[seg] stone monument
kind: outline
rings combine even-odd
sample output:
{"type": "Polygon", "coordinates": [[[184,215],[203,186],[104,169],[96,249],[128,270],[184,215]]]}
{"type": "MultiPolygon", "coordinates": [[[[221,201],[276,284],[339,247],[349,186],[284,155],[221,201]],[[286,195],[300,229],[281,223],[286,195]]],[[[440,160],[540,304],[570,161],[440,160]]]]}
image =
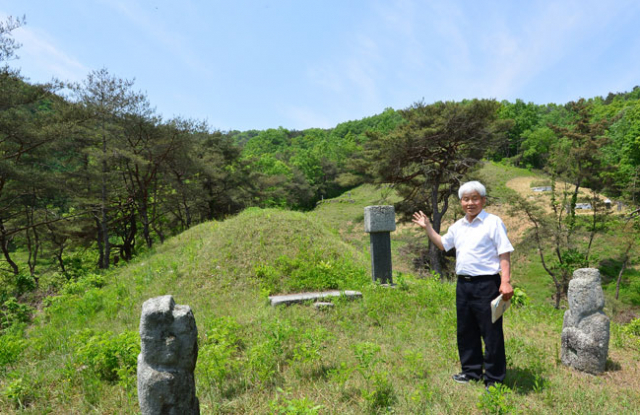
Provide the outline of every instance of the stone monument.
{"type": "Polygon", "coordinates": [[[137,376],[138,394],[141,414],[146,415],[174,414],[179,415],[199,415],[199,402],[195,394],[195,384],[194,371],[198,354],[197,339],[197,329],[194,316],[189,306],[183,305],[176,305],[171,294],[146,300],[143,305],[140,324],[141,352],[138,357],[137,376]]]}
{"type": "Polygon", "coordinates": [[[603,313],[604,301],[604,296],[601,284],[601,278],[598,269],[584,268],[575,271],[569,285],[568,294],[569,310],[565,311],[562,334],[561,360],[564,364],[579,370],[593,374],[598,374],[604,372],[607,358],[610,333],[610,319],[603,313]]]}
{"type": "Polygon", "coordinates": [[[370,233],[370,247],[372,262],[372,272],[373,280],[385,284],[392,284],[392,270],[391,251],[390,232],[395,231],[396,227],[395,222],[395,211],[393,206],[384,205],[382,206],[371,206],[365,207],[364,214],[364,222],[365,232],[370,233]]]}

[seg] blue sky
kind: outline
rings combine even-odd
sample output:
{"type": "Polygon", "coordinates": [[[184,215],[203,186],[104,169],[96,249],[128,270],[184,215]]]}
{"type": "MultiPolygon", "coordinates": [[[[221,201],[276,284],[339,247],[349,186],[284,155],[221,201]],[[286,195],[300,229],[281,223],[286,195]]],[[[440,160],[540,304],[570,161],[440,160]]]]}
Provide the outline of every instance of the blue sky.
{"type": "Polygon", "coordinates": [[[46,82],[55,77],[62,80],[81,82],[91,70],[105,68],[118,77],[135,80],[135,88],[145,92],[159,114],[166,118],[177,116],[207,121],[211,129],[330,128],[342,122],[374,115],[389,107],[400,109],[419,101],[459,100],[469,98],[521,99],[539,104],[557,103],[630,90],[640,82],[640,2],[633,0],[518,1],[322,0],[207,0],[0,0],[0,17],[26,15],[27,24],[13,33],[22,46],[17,60],[10,63],[32,82],[46,82]]]}

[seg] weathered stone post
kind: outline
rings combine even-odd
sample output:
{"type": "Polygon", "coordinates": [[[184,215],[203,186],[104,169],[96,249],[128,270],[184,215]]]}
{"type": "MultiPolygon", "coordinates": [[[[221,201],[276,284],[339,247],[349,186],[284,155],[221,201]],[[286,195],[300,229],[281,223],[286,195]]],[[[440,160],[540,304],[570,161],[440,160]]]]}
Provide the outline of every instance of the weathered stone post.
{"type": "Polygon", "coordinates": [[[141,352],[138,358],[137,376],[138,394],[141,414],[145,415],[176,414],[195,415],[200,413],[198,400],[195,394],[195,382],[194,373],[197,357],[197,329],[192,311],[188,305],[176,305],[171,294],[146,300],[143,305],[140,323],[141,352]]]}
{"type": "Polygon", "coordinates": [[[385,284],[392,284],[392,264],[391,253],[390,232],[396,230],[395,219],[395,211],[393,206],[383,205],[385,206],[369,206],[364,208],[364,216],[365,232],[370,233],[370,248],[372,263],[372,272],[373,280],[385,284]]]}
{"type": "Polygon", "coordinates": [[[564,364],[579,370],[593,374],[599,374],[605,370],[610,334],[610,319],[603,313],[604,301],[604,296],[601,284],[601,278],[598,269],[588,268],[575,270],[572,279],[569,283],[568,296],[569,308],[564,315],[562,335],[561,359],[564,364]]]}

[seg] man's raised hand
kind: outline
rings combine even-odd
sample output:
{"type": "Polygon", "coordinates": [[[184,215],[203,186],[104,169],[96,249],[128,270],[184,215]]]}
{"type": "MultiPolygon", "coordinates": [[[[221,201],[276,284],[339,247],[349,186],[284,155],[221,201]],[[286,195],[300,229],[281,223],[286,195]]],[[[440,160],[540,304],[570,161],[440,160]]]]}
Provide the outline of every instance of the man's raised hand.
{"type": "Polygon", "coordinates": [[[430,223],[428,217],[421,211],[420,211],[413,214],[413,218],[412,222],[423,228],[427,229],[427,227],[430,223]]]}

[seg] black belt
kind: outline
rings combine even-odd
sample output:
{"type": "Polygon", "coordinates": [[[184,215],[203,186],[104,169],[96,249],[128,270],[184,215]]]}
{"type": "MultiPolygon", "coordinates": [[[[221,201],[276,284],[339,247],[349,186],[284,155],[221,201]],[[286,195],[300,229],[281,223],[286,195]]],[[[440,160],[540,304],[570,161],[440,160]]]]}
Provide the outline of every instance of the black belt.
{"type": "Polygon", "coordinates": [[[499,274],[492,274],[490,275],[481,275],[477,276],[461,275],[457,275],[458,279],[461,279],[465,281],[477,281],[484,280],[492,278],[499,277],[499,274]]]}

